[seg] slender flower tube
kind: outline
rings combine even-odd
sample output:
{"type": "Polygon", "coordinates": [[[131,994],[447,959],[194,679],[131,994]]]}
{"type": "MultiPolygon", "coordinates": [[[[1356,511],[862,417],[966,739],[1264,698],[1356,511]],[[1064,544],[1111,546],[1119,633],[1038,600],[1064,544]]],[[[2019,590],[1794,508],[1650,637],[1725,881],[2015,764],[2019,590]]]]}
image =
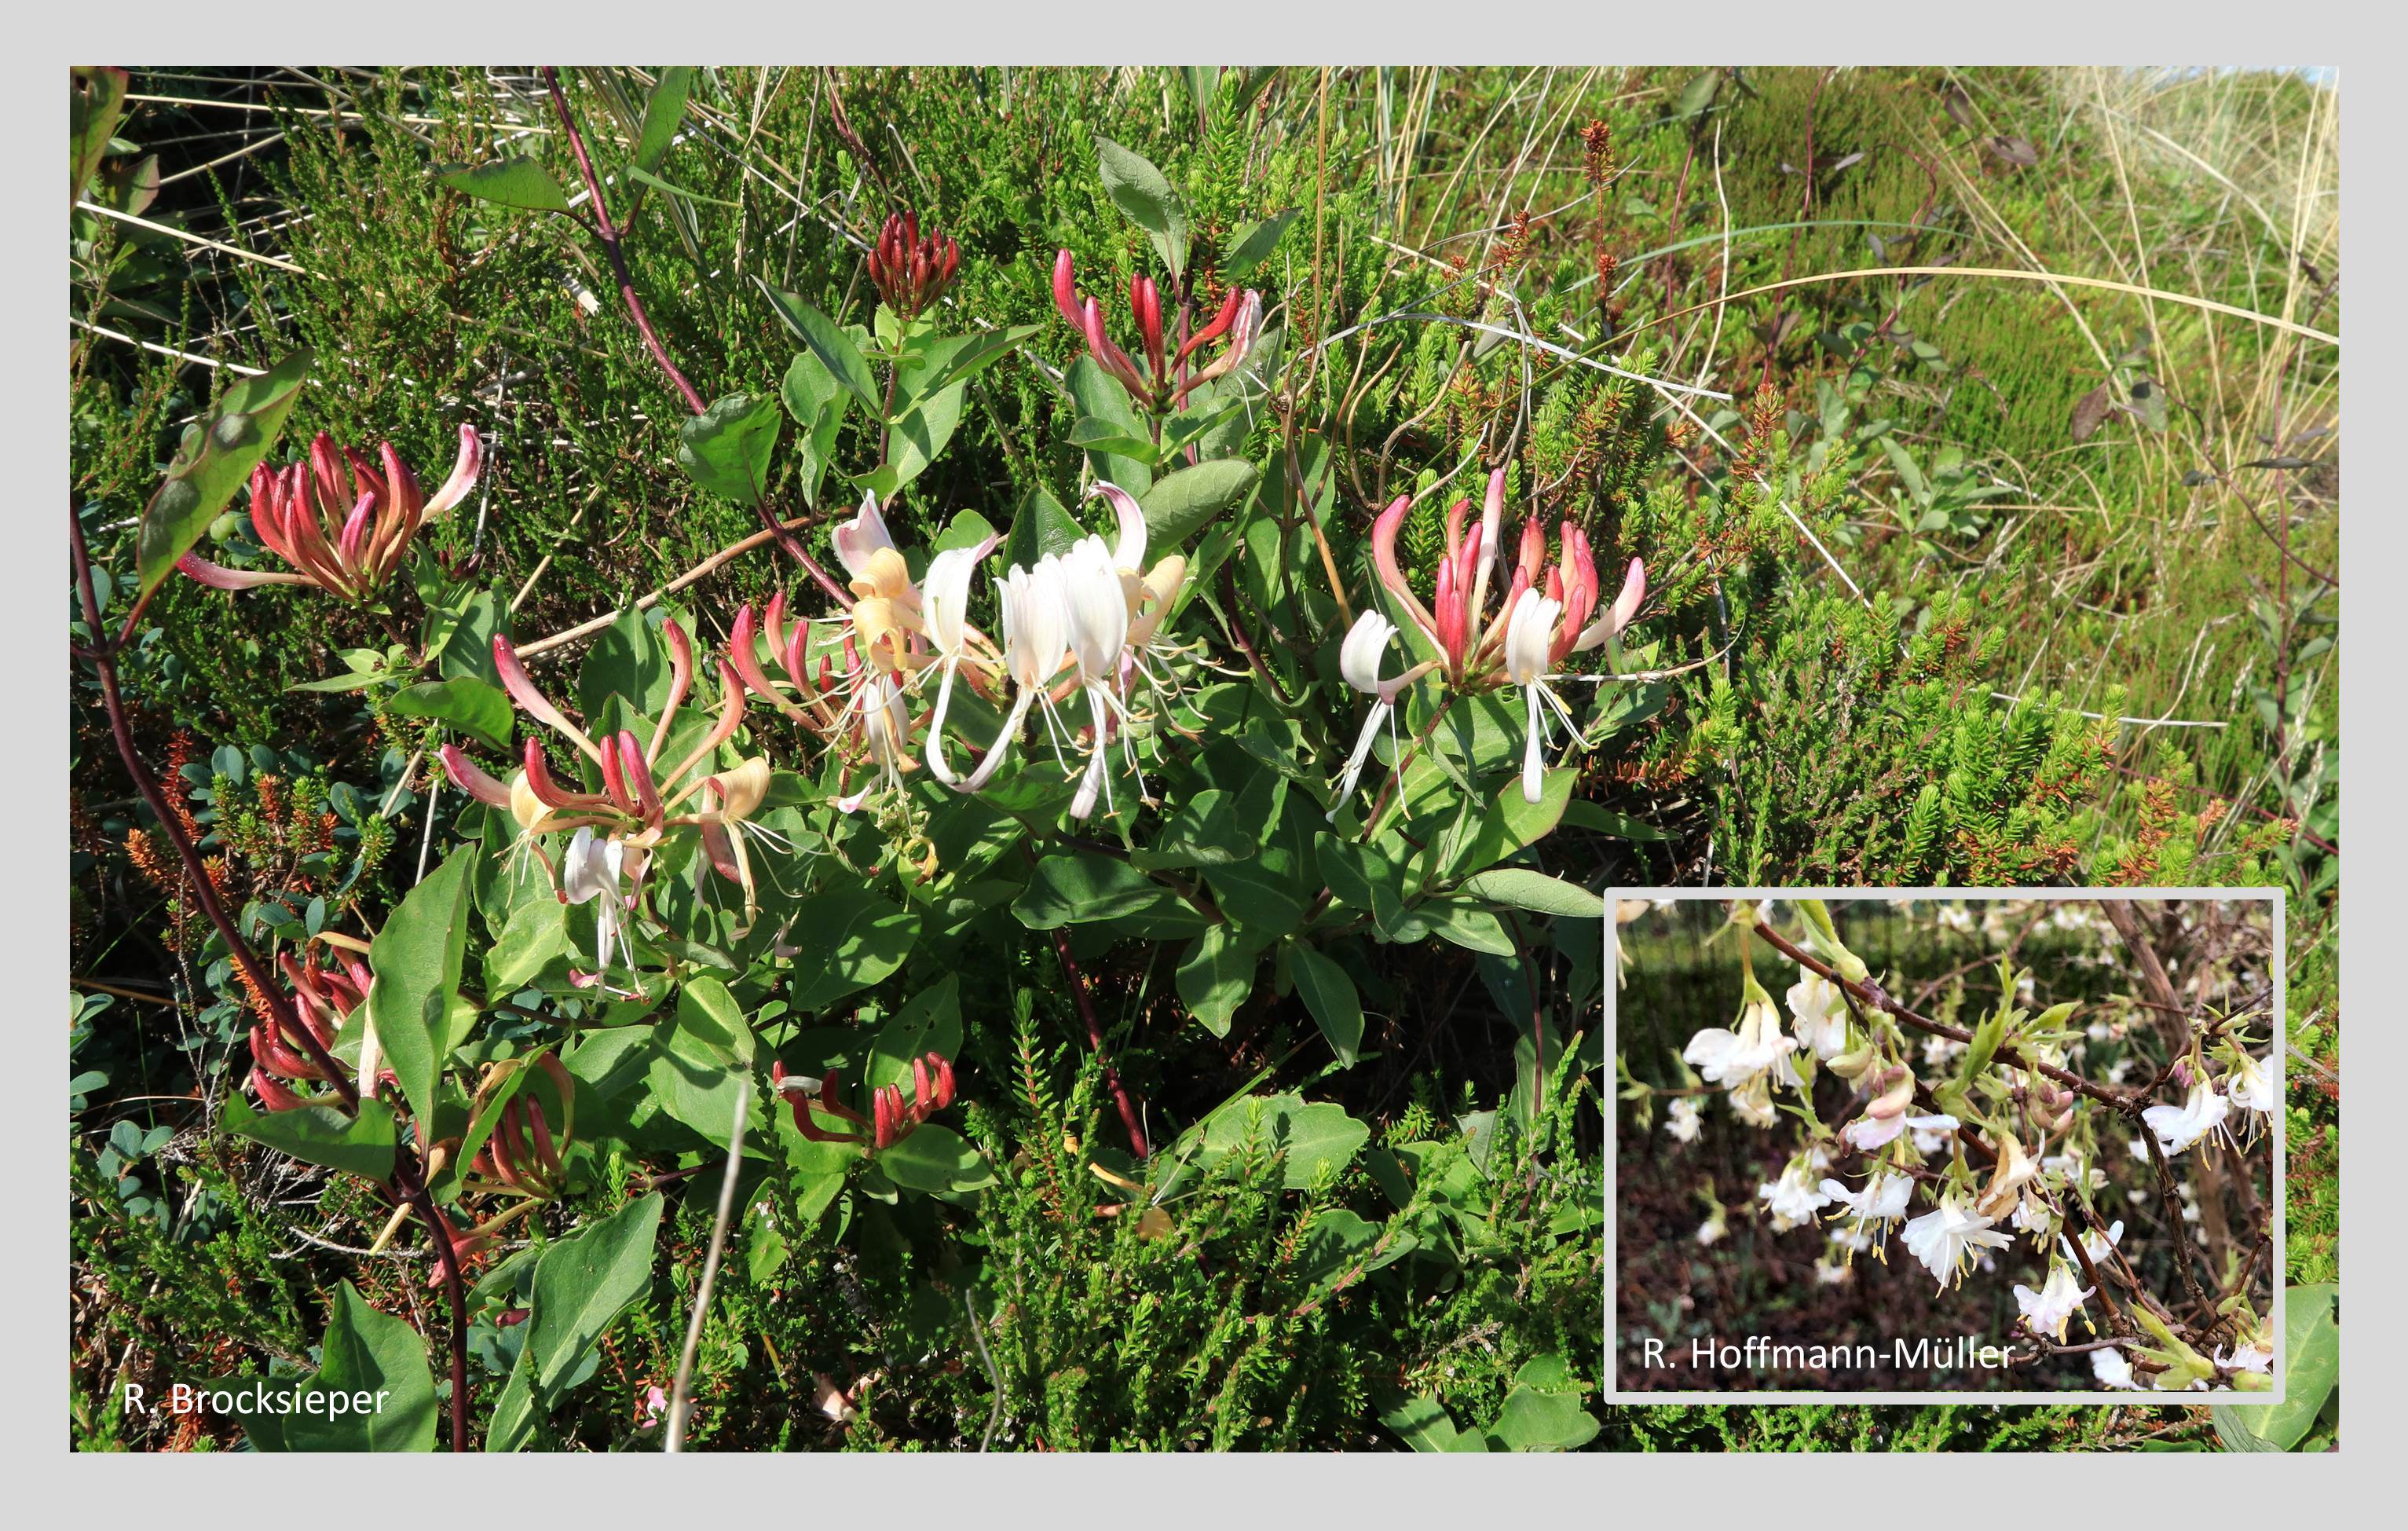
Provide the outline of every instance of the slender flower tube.
{"type": "Polygon", "coordinates": [[[1543,751],[1554,726],[1559,723],[1576,744],[1586,742],[1568,706],[1553,687],[1553,669],[1572,653],[1613,642],[1644,600],[1644,565],[1634,558],[1614,605],[1591,621],[1601,595],[1586,533],[1568,521],[1558,524],[1556,564],[1547,565],[1545,531],[1534,517],[1525,522],[1498,610],[1490,616],[1487,598],[1501,559],[1504,470],[1491,474],[1481,521],[1466,530],[1471,501],[1457,500],[1445,517],[1445,548],[1436,565],[1432,600],[1425,606],[1406,577],[1397,555],[1397,539],[1412,505],[1411,496],[1397,497],[1375,519],[1370,541],[1380,582],[1437,654],[1429,663],[1457,693],[1475,694],[1514,684],[1525,691],[1526,739],[1522,777],[1526,799],[1537,803],[1543,794],[1543,751]]]}
{"type": "Polygon", "coordinates": [[[741,727],[748,687],[729,660],[719,660],[720,717],[681,760],[662,764],[672,724],[690,693],[695,667],[690,637],[677,622],[661,626],[672,667],[668,694],[644,745],[630,728],[595,739],[536,688],[508,637],[496,634],[492,650],[505,690],[520,709],[563,736],[593,762],[603,785],[598,793],[566,787],[554,778],[538,739],[523,740],[523,768],[506,784],[475,766],[455,745],[439,751],[449,778],[471,797],[511,812],[523,845],[541,857],[535,842],[545,834],[572,833],[555,885],[565,902],[598,900],[598,957],[606,973],[613,953],[634,959],[625,922],[639,907],[644,870],[652,853],[673,831],[697,830],[713,866],[743,888],[748,921],[757,910],[756,892],[738,836],[767,793],[768,763],[756,756],[723,772],[714,761],[741,727]]]}
{"type": "Polygon", "coordinates": [[[1240,367],[1259,340],[1262,307],[1259,292],[1231,290],[1212,320],[1173,351],[1167,334],[1160,290],[1150,277],[1135,275],[1129,284],[1128,304],[1143,360],[1142,366],[1113,341],[1105,329],[1102,304],[1078,293],[1071,251],[1058,250],[1051,286],[1058,312],[1084,343],[1095,364],[1121,382],[1138,405],[1157,413],[1177,408],[1191,390],[1240,367]],[[1220,354],[1191,371],[1190,365],[1205,347],[1216,341],[1222,344],[1220,354]]]}
{"type": "Polygon", "coordinates": [[[178,565],[190,578],[213,588],[234,592],[266,584],[314,585],[352,603],[366,603],[378,594],[423,523],[448,514],[476,486],[481,468],[481,440],[473,426],[462,425],[458,457],[450,477],[430,498],[389,442],[382,445],[378,462],[320,432],[305,459],[279,471],[263,463],[252,472],[251,522],[256,540],[295,572],[229,569],[188,552],[178,565]]]}

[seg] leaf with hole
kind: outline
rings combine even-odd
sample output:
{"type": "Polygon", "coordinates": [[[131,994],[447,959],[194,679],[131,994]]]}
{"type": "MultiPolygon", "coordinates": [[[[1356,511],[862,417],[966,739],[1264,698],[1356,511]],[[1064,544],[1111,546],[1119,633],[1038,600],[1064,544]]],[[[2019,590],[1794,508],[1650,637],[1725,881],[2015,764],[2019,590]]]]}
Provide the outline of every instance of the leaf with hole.
{"type": "Polygon", "coordinates": [[[297,399],[314,355],[304,350],[283,359],[266,373],[232,385],[204,419],[188,427],[165,478],[143,512],[137,536],[137,570],[140,593],[147,596],[203,537],[213,521],[265,457],[297,399]]]}
{"type": "Polygon", "coordinates": [[[471,166],[439,166],[434,178],[441,185],[481,200],[522,209],[567,212],[571,205],[558,180],[533,156],[513,156],[471,166]]]}

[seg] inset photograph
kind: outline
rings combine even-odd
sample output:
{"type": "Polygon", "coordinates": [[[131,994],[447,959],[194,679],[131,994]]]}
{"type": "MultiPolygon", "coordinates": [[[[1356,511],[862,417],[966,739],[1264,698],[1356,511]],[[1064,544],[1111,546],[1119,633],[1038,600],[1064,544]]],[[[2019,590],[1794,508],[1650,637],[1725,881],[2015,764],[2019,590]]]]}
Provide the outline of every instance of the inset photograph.
{"type": "Polygon", "coordinates": [[[2279,1391],[2282,1058],[2269,1038],[2282,1008],[2281,900],[2275,893],[1756,896],[1620,896],[1610,1030],[1620,1083],[1609,1220],[1614,1291],[1608,1366],[1614,1395],[1766,1394],[2084,1395],[2128,1403],[2135,1391],[2231,1392],[2266,1403],[2279,1391]]]}

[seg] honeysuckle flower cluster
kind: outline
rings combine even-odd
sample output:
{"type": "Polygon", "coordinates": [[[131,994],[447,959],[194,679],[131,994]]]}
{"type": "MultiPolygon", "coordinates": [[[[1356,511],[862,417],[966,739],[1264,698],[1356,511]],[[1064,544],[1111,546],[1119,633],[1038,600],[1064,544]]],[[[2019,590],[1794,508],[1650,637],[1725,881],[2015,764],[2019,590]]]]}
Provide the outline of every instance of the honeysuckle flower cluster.
{"type": "MultiPolygon", "coordinates": [[[[2014,1300],[2016,1332],[2042,1350],[2072,1344],[2077,1324],[2095,1337],[2126,1336],[2132,1345],[2090,1361],[2100,1386],[2174,1389],[2264,1386],[2250,1376],[2272,1356],[2237,1295],[2225,1304],[2229,1328],[2188,1329],[2145,1289],[2107,1314],[2091,1305],[2104,1281],[2137,1286],[2143,1270],[2120,1252],[2126,1224],[2099,1216],[2094,1197],[2116,1188],[2137,1207],[2161,1205],[2150,1164],[2177,1157],[2272,1111],[2279,1101],[2270,1067],[2226,1022],[2210,1026],[2168,1070],[2142,1059],[2119,1099],[2068,1072],[2092,1038],[2076,1002],[2028,1011],[2029,973],[2001,963],[1996,1009],[1979,1021],[1956,1015],[1962,991],[1928,1015],[1898,1003],[1843,942],[1822,904],[1799,899],[1797,934],[1783,935],[1761,904],[1733,903],[1728,920],[1742,948],[1740,1013],[1729,1025],[1699,1028],[1681,1051],[1688,1080],[1717,1088],[1738,1121],[1756,1129],[1794,1123],[1799,1141],[1755,1190],[1752,1209],[1776,1236],[1820,1224],[1819,1281],[1844,1281],[1856,1252],[1887,1259],[1890,1234],[1943,1293],[1993,1267],[2014,1300]],[[1799,963],[1782,1011],[1758,981],[1749,945],[1765,939],[1799,963]],[[2148,1134],[2129,1146],[2141,1181],[2120,1185],[2100,1166],[2103,1142],[2123,1143],[2128,1124],[2148,1134]],[[2149,1103],[2138,1091],[2153,1075],[2183,1092],[2180,1102],[2149,1103]],[[1825,1071],[1850,1086],[1844,1110],[1813,1090],[1825,1071]],[[1956,1031],[1940,1061],[1915,1044],[1941,1026],[1956,1031]]],[[[1702,1137],[1701,1099],[1681,1093],[1670,1102],[1664,1130],[1680,1143],[1702,1137]]],[[[2186,1222],[2200,1219],[2204,1190],[2182,1177],[2171,1183],[2186,1222]]],[[[2093,923],[2042,922],[2046,928],[2076,935],[2093,923]]],[[[1682,1090],[1633,1081],[1632,1095],[1682,1090]]],[[[1701,1242],[1723,1236],[1718,1226],[1698,1230],[1701,1242]]]]}
{"type": "MultiPolygon", "coordinates": [[[[574,1131],[575,1083],[555,1052],[545,1051],[528,1065],[552,1082],[564,1114],[557,1139],[539,1098],[523,1088],[504,1103],[490,1133],[469,1167],[487,1183],[475,1189],[503,1191],[539,1200],[556,1199],[564,1188],[565,1168],[560,1151],[574,1131]]],[[[514,1065],[497,1066],[491,1077],[492,1085],[500,1086],[514,1065]]],[[[482,1089],[477,1106],[483,1108],[482,1089]]]]}
{"type": "MultiPolygon", "coordinates": [[[[331,1052],[343,1023],[364,1001],[375,977],[366,963],[354,957],[339,958],[333,966],[322,966],[315,956],[298,962],[289,953],[280,953],[279,966],[292,990],[292,1012],[322,1048],[331,1052]]],[[[263,1109],[274,1113],[334,1102],[334,1095],[305,1095],[292,1087],[302,1082],[324,1082],[327,1077],[299,1038],[286,1035],[284,1027],[271,1019],[260,1019],[250,1028],[249,1043],[253,1062],[247,1081],[263,1109]]],[[[253,1007],[265,1017],[265,1005],[253,1007]]]]}
{"type": "Polygon", "coordinates": [[[769,766],[758,755],[724,770],[717,764],[721,749],[735,738],[745,716],[746,690],[724,659],[718,662],[721,706],[715,723],[670,766],[663,766],[674,724],[692,694],[695,666],[691,639],[673,619],[661,624],[670,661],[669,693],[645,743],[626,727],[595,739],[535,687],[509,637],[495,635],[492,652],[505,690],[521,711],[561,735],[595,766],[599,789],[564,786],[552,774],[540,740],[529,736],[523,745],[523,766],[506,785],[479,767],[454,744],[439,751],[451,781],[479,801],[509,811],[520,831],[519,842],[552,871],[540,844],[547,837],[566,834],[553,885],[564,903],[596,905],[596,981],[605,981],[615,960],[632,971],[636,963],[629,924],[638,910],[650,862],[668,835],[689,827],[696,832],[711,867],[744,893],[748,919],[758,905],[743,830],[768,790],[769,766]]]}
{"type": "Polygon", "coordinates": [[[190,577],[217,590],[238,591],[268,584],[315,586],[353,604],[372,600],[393,574],[423,525],[446,515],[473,490],[481,469],[481,440],[473,426],[462,425],[458,456],[447,480],[429,498],[390,442],[382,444],[376,461],[320,432],[305,458],[279,470],[261,463],[251,475],[251,522],[255,540],[289,565],[291,571],[230,569],[188,552],[178,565],[190,577]]]}
{"type": "Polygon", "coordinates": [[[1185,582],[1186,560],[1175,553],[1146,565],[1148,533],[1142,509],[1127,493],[1106,483],[1094,492],[1111,503],[1118,527],[1114,542],[1087,535],[1068,550],[993,577],[1000,633],[992,637],[968,621],[973,578],[1001,538],[939,551],[916,583],[872,496],[834,536],[835,548],[851,579],[854,600],[834,637],[814,637],[810,621],[788,623],[781,592],[756,626],[750,605],[740,610],[730,639],[730,665],[744,685],[837,749],[868,779],[837,801],[843,811],[856,810],[873,793],[897,794],[923,762],[933,780],[964,793],[981,791],[1006,760],[1031,709],[1040,712],[1058,764],[1081,781],[1069,811],[1082,820],[1111,800],[1111,752],[1114,745],[1144,792],[1136,739],[1159,722],[1154,707],[1177,690],[1165,664],[1174,650],[1161,630],[1185,582]],[[967,774],[954,765],[945,726],[954,686],[964,681],[1006,710],[1003,725],[967,774]],[[1085,738],[1061,708],[1075,695],[1086,703],[1085,738]],[[1068,765],[1065,739],[1084,755],[1083,766],[1068,765]]]}
{"type": "Polygon", "coordinates": [[[961,256],[956,243],[932,228],[923,234],[916,212],[908,210],[889,216],[866,260],[871,281],[889,308],[907,322],[934,305],[954,279],[961,256]]]}
{"type": "Polygon", "coordinates": [[[887,1150],[953,1102],[956,1084],[950,1061],[932,1051],[912,1061],[912,1095],[907,1099],[899,1085],[890,1084],[871,1092],[872,1114],[867,1118],[843,1102],[838,1072],[833,1069],[821,1079],[787,1075],[781,1063],[772,1063],[773,1088],[789,1103],[797,1130],[808,1140],[832,1142],[867,1142],[875,1152],[887,1150]],[[847,1131],[821,1127],[812,1117],[815,1109],[862,1130],[847,1131]]]}
{"type": "Polygon", "coordinates": [[[1573,653],[1615,644],[1645,598],[1645,570],[1634,557],[1614,602],[1600,612],[1597,568],[1584,531],[1568,520],[1559,524],[1555,563],[1547,563],[1545,532],[1535,514],[1526,519],[1498,607],[1490,614],[1488,597],[1501,552],[1505,472],[1491,474],[1481,522],[1466,530],[1471,500],[1459,498],[1446,513],[1445,545],[1429,605],[1421,602],[1398,563],[1395,542],[1413,502],[1410,495],[1397,497],[1375,520],[1371,543],[1380,581],[1432,652],[1391,680],[1380,678],[1381,659],[1398,627],[1381,612],[1368,609],[1357,618],[1341,649],[1341,675],[1348,684],[1375,701],[1337,792],[1340,804],[1352,795],[1373,740],[1405,688],[1434,673],[1454,692],[1469,694],[1512,686],[1521,688],[1525,708],[1524,794],[1530,803],[1541,800],[1544,756],[1551,730],[1558,723],[1574,742],[1583,742],[1581,729],[1554,686],[1555,667],[1573,653]]]}
{"type": "Polygon", "coordinates": [[[1070,250],[1058,250],[1053,273],[1053,291],[1058,312],[1084,340],[1089,355],[1097,365],[1119,381],[1138,405],[1156,413],[1177,408],[1195,388],[1237,370],[1252,352],[1259,339],[1263,307],[1259,292],[1231,287],[1212,320],[1182,339],[1176,332],[1186,321],[1177,314],[1167,326],[1160,290],[1149,276],[1131,277],[1127,300],[1139,339],[1142,366],[1113,341],[1105,327],[1101,302],[1078,293],[1070,250]],[[1219,353],[1201,365],[1190,365],[1215,341],[1223,342],[1219,353]]]}
{"type": "Polygon", "coordinates": [[[1783,1031],[1770,996],[1756,983],[1752,971],[1743,965],[1742,1008],[1735,1028],[1706,1027],[1694,1035],[1682,1054],[1706,1082],[1722,1085],[1733,1111],[1751,1125],[1770,1126],[1777,1118],[1770,1097],[1776,1072],[1794,1079],[1785,1060],[1799,1045],[1783,1031]]]}

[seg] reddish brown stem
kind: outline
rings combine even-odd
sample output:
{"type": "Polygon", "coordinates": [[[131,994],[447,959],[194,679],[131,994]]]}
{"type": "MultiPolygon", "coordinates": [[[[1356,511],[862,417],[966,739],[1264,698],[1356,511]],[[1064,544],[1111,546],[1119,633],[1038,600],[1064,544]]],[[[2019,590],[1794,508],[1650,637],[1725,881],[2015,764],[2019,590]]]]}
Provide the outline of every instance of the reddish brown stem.
{"type": "Polygon", "coordinates": [[[1105,1080],[1138,1158],[1144,1159],[1151,1154],[1137,1107],[1108,1055],[1103,1032],[1085,978],[1073,957],[1066,930],[1057,927],[1053,933],[1054,946],[1069,982],[1074,1001],[1104,1074],[1105,1080]]]}
{"type": "MultiPolygon", "coordinates": [[[[113,659],[123,644],[122,636],[81,655],[94,666],[116,749],[128,774],[182,862],[194,899],[226,945],[278,1031],[297,1040],[350,1111],[358,1111],[359,1089],[310,1027],[301,1023],[265,964],[244,940],[218,897],[196,850],[136,746],[116,676],[113,659]]],[[[389,1197],[408,1203],[430,1229],[451,1313],[450,1354],[452,1393],[450,1409],[454,1452],[467,1451],[467,1404],[466,1295],[456,1256],[433,1201],[416,1154],[406,1145],[399,1147],[389,1197]]],[[[70,544],[79,594],[87,632],[99,634],[99,612],[81,522],[70,509],[70,544]]]]}
{"type": "MultiPolygon", "coordinates": [[[[595,234],[601,244],[624,304],[651,355],[681,394],[692,413],[700,417],[709,408],[704,398],[680,370],[652,322],[637,291],[624,251],[621,233],[609,215],[600,180],[568,105],[555,67],[544,66],[542,70],[552,105],[587,189],[595,234]]],[[[753,508],[764,527],[832,598],[850,608],[850,594],[837,584],[764,500],[753,508]]]]}

